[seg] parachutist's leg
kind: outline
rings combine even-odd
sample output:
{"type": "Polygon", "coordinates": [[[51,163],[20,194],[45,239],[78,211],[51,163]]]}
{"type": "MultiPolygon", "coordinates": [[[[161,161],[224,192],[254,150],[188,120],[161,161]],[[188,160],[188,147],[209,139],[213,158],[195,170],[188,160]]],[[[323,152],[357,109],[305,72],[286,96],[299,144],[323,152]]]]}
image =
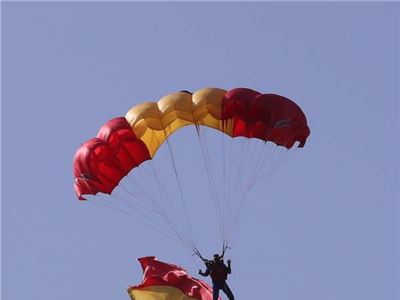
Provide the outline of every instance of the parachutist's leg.
{"type": "Polygon", "coordinates": [[[213,300],[218,300],[219,296],[219,291],[220,287],[218,283],[214,282],[213,283],[213,300]]]}
{"type": "Polygon", "coordinates": [[[226,282],[225,283],[223,286],[223,290],[224,292],[227,296],[229,300],[234,300],[234,296],[232,292],[226,282]]]}

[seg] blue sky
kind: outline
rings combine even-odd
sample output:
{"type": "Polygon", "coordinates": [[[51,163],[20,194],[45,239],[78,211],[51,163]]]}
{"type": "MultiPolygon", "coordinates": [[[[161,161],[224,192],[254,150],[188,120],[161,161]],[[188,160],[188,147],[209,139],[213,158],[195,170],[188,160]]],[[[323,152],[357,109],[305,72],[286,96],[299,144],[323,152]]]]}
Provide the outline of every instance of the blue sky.
{"type": "MultiPolygon", "coordinates": [[[[197,90],[208,85],[228,89],[241,86],[264,92],[277,93],[295,100],[307,115],[312,134],[305,148],[297,151],[263,184],[254,189],[249,214],[236,234],[228,255],[233,261],[233,273],[228,282],[238,299],[396,300],[399,296],[399,153],[399,12],[399,3],[376,3],[268,2],[240,3],[210,2],[205,3],[79,2],[52,3],[2,2],[2,99],[1,103],[2,233],[2,298],[7,300],[32,299],[116,299],[127,299],[126,286],[140,282],[142,272],[135,258],[155,254],[159,259],[181,265],[194,275],[200,265],[188,251],[137,222],[112,211],[78,202],[73,191],[72,158],[80,143],[94,136],[101,125],[111,118],[123,115],[135,104],[145,101],[155,101],[166,94],[179,90],[197,90]]],[[[201,214],[192,220],[198,226],[200,243],[207,253],[213,253],[215,236],[212,222],[198,225],[209,216],[201,214]]],[[[177,149],[187,145],[186,134],[173,141],[177,149]]],[[[201,157],[193,160],[201,168],[201,157]]]]}

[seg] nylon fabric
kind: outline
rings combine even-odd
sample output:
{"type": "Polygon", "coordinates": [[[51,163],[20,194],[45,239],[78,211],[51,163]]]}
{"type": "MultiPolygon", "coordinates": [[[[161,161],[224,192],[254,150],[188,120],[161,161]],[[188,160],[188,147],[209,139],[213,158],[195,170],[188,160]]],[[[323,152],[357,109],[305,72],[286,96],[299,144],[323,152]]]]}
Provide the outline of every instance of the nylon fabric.
{"type": "MultiPolygon", "coordinates": [[[[221,121],[221,104],[226,91],[221,89],[213,88],[207,88],[198,91],[192,95],[185,92],[172,93],[162,98],[157,102],[147,102],[136,106],[130,109],[126,115],[126,118],[131,126],[134,133],[139,138],[146,144],[150,154],[153,158],[160,145],[173,133],[184,126],[193,125],[201,125],[223,131],[223,124],[221,121]]],[[[226,127],[224,131],[229,134],[230,128],[226,127]]]]}
{"type": "Polygon", "coordinates": [[[132,300],[171,300],[175,299],[184,300],[212,300],[212,288],[204,282],[198,279],[191,277],[184,269],[179,266],[159,261],[153,256],[146,257],[138,258],[143,270],[143,280],[139,285],[129,287],[128,292],[132,300]]]}

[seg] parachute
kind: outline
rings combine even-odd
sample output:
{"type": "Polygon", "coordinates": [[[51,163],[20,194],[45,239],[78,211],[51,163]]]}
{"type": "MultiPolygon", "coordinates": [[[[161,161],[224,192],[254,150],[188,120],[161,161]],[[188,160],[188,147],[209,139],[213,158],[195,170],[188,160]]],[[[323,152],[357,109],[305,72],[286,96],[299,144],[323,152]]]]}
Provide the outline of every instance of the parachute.
{"type": "MultiPolygon", "coordinates": [[[[269,174],[282,160],[282,155],[278,155],[274,158],[268,161],[273,152],[288,153],[293,149],[303,147],[310,133],[304,113],[292,100],[276,94],[263,94],[247,88],[236,88],[229,91],[216,88],[204,88],[192,93],[185,91],[168,94],[156,102],[145,102],[132,107],[124,117],[113,118],[100,129],[96,137],[89,140],[81,145],[75,154],[73,168],[75,193],[80,200],[85,200],[92,195],[110,195],[121,200],[129,211],[134,213],[144,221],[152,224],[157,231],[163,228],[168,231],[168,235],[174,237],[193,250],[197,249],[190,233],[190,219],[187,212],[188,203],[183,194],[172,148],[169,139],[184,127],[194,127],[193,132],[199,139],[208,180],[213,194],[212,199],[218,218],[228,215],[228,224],[220,223],[220,230],[224,244],[228,243],[228,236],[239,222],[241,212],[248,190],[256,184],[265,174],[269,174]],[[151,164],[163,144],[167,144],[171,159],[173,172],[178,182],[178,194],[187,224],[179,227],[171,216],[175,206],[165,204],[169,199],[156,168],[151,164]],[[223,161],[224,168],[221,172],[221,182],[231,184],[235,189],[242,188],[234,209],[229,208],[232,195],[226,196],[226,189],[222,192],[218,192],[211,160],[216,157],[223,161]],[[209,144],[203,134],[207,127],[222,137],[222,147],[212,152],[207,148],[209,144]],[[232,150],[228,148],[227,139],[242,140],[236,161],[237,167],[232,161],[232,150]],[[154,224],[154,214],[165,225],[160,227],[154,224]],[[251,159],[251,171],[241,166],[251,159]],[[252,174],[245,184],[243,178],[246,172],[252,174]],[[273,149],[265,155],[265,148],[272,145],[273,149]],[[132,174],[140,174],[142,179],[131,178],[132,174]],[[227,178],[236,172],[237,179],[233,180],[227,178]],[[246,141],[256,141],[253,149],[246,141]],[[149,175],[155,184],[148,185],[149,175]],[[164,194],[166,201],[160,200],[164,194]],[[284,151],[275,151],[276,147],[284,151]]],[[[113,201],[104,201],[108,205],[113,205],[113,201]]]]}
{"type": "Polygon", "coordinates": [[[203,281],[190,276],[185,269],[173,264],[163,262],[152,256],[142,257],[138,259],[143,271],[143,281],[138,285],[128,287],[127,292],[132,300],[166,300],[170,299],[193,300],[211,300],[213,297],[212,292],[212,288],[203,281]]]}

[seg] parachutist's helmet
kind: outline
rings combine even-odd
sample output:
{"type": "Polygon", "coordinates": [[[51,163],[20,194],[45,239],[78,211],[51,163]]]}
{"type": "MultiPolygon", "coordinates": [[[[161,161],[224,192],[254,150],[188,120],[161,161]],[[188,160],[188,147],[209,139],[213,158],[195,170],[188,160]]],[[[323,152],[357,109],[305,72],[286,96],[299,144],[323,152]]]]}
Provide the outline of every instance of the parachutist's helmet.
{"type": "Polygon", "coordinates": [[[215,261],[218,261],[222,258],[218,255],[220,254],[214,254],[214,256],[213,257],[215,261]]]}

